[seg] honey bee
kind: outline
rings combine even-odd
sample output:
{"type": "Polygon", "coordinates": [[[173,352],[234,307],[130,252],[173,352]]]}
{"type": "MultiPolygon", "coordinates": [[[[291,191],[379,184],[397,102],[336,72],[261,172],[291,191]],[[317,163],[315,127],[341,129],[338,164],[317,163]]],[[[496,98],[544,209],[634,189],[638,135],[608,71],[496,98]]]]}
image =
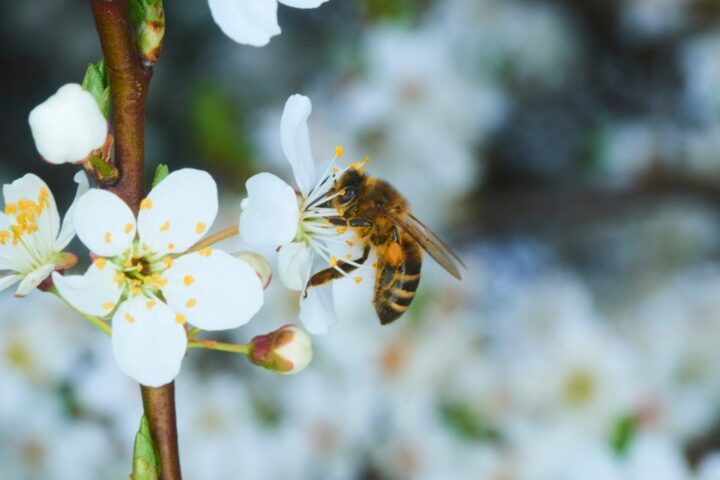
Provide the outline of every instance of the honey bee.
{"type": "Polygon", "coordinates": [[[308,282],[308,287],[318,286],[342,277],[356,269],[368,259],[371,249],[375,250],[377,260],[375,277],[374,306],[381,324],[389,324],[398,318],[407,310],[413,299],[419,284],[424,250],[455,278],[462,279],[458,265],[465,267],[458,255],[415,217],[411,214],[408,202],[396,189],[386,182],[364,174],[361,169],[351,168],[343,173],[333,187],[335,196],[327,202],[327,206],[336,208],[341,215],[328,219],[332,224],[353,229],[363,250],[362,256],[350,262],[339,261],[334,265],[313,275],[308,282]]]}

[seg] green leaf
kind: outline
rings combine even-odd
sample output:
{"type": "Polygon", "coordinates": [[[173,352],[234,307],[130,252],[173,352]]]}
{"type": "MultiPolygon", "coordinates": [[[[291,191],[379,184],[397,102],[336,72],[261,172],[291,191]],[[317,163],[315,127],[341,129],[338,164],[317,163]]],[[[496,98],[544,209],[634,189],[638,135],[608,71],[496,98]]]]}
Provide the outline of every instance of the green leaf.
{"type": "Polygon", "coordinates": [[[619,418],[616,422],[611,433],[610,442],[615,453],[619,455],[624,455],[627,451],[635,435],[637,429],[638,419],[632,415],[627,415],[619,418]]]}
{"type": "Polygon", "coordinates": [[[154,188],[169,175],[170,172],[168,166],[162,163],[157,166],[151,188],[154,188]]]}
{"type": "Polygon", "coordinates": [[[160,462],[150,434],[147,418],[143,415],[141,419],[140,427],[135,438],[133,458],[133,471],[131,477],[132,480],[158,480],[160,471],[160,462]]]}
{"type": "Polygon", "coordinates": [[[109,117],[111,101],[110,96],[110,90],[109,81],[105,64],[102,58],[95,64],[89,64],[82,83],[82,87],[92,95],[98,104],[103,115],[108,119],[109,117]]]}

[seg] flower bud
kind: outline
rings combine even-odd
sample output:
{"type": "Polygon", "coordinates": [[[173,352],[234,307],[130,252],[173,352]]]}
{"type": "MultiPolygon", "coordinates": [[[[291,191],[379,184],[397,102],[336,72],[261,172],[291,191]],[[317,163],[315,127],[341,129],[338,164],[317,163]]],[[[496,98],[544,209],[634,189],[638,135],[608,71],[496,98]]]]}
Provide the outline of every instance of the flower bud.
{"type": "Polygon", "coordinates": [[[105,142],[108,132],[107,122],[93,96],[77,84],[65,84],[57,92],[31,111],[29,117],[29,123],[36,147],[41,156],[47,161],[54,164],[82,162],[92,151],[101,147],[105,142]]]}
{"type": "Polygon", "coordinates": [[[264,290],[266,289],[270,283],[272,276],[272,269],[270,265],[264,257],[257,253],[246,251],[233,253],[233,256],[246,262],[256,273],[260,279],[264,290]]]}
{"type": "Polygon", "coordinates": [[[294,374],[304,369],[312,361],[313,353],[311,339],[307,333],[295,325],[285,325],[279,329],[264,335],[256,336],[251,342],[251,349],[248,358],[254,364],[282,374],[294,374]]]}

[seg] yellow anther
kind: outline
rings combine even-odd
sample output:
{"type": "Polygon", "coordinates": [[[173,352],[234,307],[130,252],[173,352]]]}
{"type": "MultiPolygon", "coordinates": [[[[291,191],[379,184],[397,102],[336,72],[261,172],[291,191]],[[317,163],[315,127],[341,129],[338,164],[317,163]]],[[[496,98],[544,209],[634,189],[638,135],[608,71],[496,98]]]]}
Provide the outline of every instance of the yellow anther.
{"type": "Polygon", "coordinates": [[[168,250],[174,250],[176,246],[175,245],[174,243],[169,243],[167,247],[168,250]]]}
{"type": "Polygon", "coordinates": [[[102,306],[103,309],[106,310],[111,310],[114,306],[115,304],[112,302],[105,302],[102,306]]]}
{"type": "Polygon", "coordinates": [[[156,305],[156,301],[153,300],[149,300],[146,304],[147,309],[150,310],[156,305]]]}
{"type": "Polygon", "coordinates": [[[205,232],[207,228],[206,224],[202,222],[198,222],[196,225],[196,233],[201,234],[205,232]]]}
{"type": "Polygon", "coordinates": [[[140,252],[134,251],[132,255],[132,258],[136,260],[140,258],[141,256],[140,252]]]}
{"type": "Polygon", "coordinates": [[[369,163],[370,159],[369,160],[369,156],[365,156],[363,160],[364,165],[365,164],[369,163]]]}
{"type": "Polygon", "coordinates": [[[130,223],[127,223],[123,229],[124,233],[128,234],[132,231],[133,227],[134,226],[130,223]]]}
{"type": "Polygon", "coordinates": [[[354,246],[354,242],[348,240],[347,242],[346,240],[346,244],[350,247],[353,247],[354,246]]]}
{"type": "Polygon", "coordinates": [[[180,313],[176,315],[176,322],[179,324],[185,324],[187,320],[186,321],[186,316],[183,314],[180,313]]]}
{"type": "Polygon", "coordinates": [[[114,279],[116,283],[120,284],[124,282],[126,280],[126,276],[122,273],[120,273],[116,275],[114,279]]]}
{"type": "Polygon", "coordinates": [[[212,253],[212,248],[210,247],[206,247],[202,249],[197,252],[202,256],[204,256],[209,257],[212,253]]]}
{"type": "Polygon", "coordinates": [[[165,264],[168,269],[172,266],[174,261],[173,258],[169,257],[164,257],[162,260],[165,264]]]}
{"type": "Polygon", "coordinates": [[[146,244],[142,244],[141,248],[142,248],[143,251],[147,251],[149,250],[149,246],[146,244]]]}
{"type": "Polygon", "coordinates": [[[338,168],[334,167],[332,169],[332,173],[334,174],[338,172],[339,171],[338,168]]]}
{"type": "Polygon", "coordinates": [[[378,268],[378,264],[377,263],[373,263],[372,266],[373,269],[377,269],[378,268]]]}
{"type": "Polygon", "coordinates": [[[142,272],[144,267],[143,266],[141,263],[138,263],[136,269],[137,267],[137,272],[140,273],[142,272]]]}
{"type": "Polygon", "coordinates": [[[10,236],[10,232],[6,231],[0,231],[0,245],[5,245],[7,240],[10,236]]]}
{"type": "Polygon", "coordinates": [[[344,216],[344,209],[340,208],[338,209],[338,213],[340,216],[344,216]]]}
{"type": "Polygon", "coordinates": [[[143,284],[143,281],[142,281],[138,279],[131,279],[131,283],[135,286],[139,286],[143,284]]]}
{"type": "Polygon", "coordinates": [[[4,213],[10,215],[14,215],[17,211],[17,205],[13,204],[14,203],[10,203],[5,206],[4,213]]]}
{"type": "Polygon", "coordinates": [[[183,282],[186,286],[190,286],[195,281],[194,277],[190,275],[186,275],[183,280],[183,282]]]}
{"type": "Polygon", "coordinates": [[[130,293],[133,295],[137,295],[141,293],[141,288],[138,286],[133,286],[132,288],[131,286],[130,293]]]}
{"type": "Polygon", "coordinates": [[[132,261],[129,257],[124,263],[124,267],[127,268],[128,268],[132,267],[132,261]]]}
{"type": "Polygon", "coordinates": [[[349,253],[345,255],[345,258],[349,260],[352,259],[352,255],[349,253]]]}
{"type": "Polygon", "coordinates": [[[342,157],[344,154],[344,150],[342,146],[339,145],[335,147],[335,155],[338,157],[342,157]]]}
{"type": "Polygon", "coordinates": [[[168,220],[160,227],[160,231],[168,231],[170,227],[170,221],[168,220]]]}
{"type": "Polygon", "coordinates": [[[329,262],[331,267],[335,267],[337,265],[338,261],[338,260],[335,256],[331,256],[329,262]]]}
{"type": "Polygon", "coordinates": [[[144,210],[152,208],[152,201],[148,198],[146,198],[142,200],[140,204],[140,210],[144,210]]]}
{"type": "Polygon", "coordinates": [[[347,227],[340,227],[338,228],[337,229],[337,233],[341,235],[347,232],[347,227]]]}
{"type": "Polygon", "coordinates": [[[112,236],[111,232],[105,232],[104,238],[104,242],[107,244],[110,244],[112,240],[112,236]]]}
{"type": "Polygon", "coordinates": [[[187,301],[186,306],[187,308],[191,308],[195,306],[197,304],[197,300],[193,298],[192,298],[187,301]]]}
{"type": "Polygon", "coordinates": [[[363,278],[364,277],[358,276],[357,275],[354,279],[355,283],[358,284],[362,282],[363,278]]]}
{"type": "Polygon", "coordinates": [[[104,269],[107,263],[107,261],[105,258],[99,257],[94,260],[94,264],[97,268],[101,270],[104,269]]]}
{"type": "Polygon", "coordinates": [[[129,323],[133,323],[135,322],[135,318],[131,315],[127,313],[124,316],[125,320],[129,323]]]}

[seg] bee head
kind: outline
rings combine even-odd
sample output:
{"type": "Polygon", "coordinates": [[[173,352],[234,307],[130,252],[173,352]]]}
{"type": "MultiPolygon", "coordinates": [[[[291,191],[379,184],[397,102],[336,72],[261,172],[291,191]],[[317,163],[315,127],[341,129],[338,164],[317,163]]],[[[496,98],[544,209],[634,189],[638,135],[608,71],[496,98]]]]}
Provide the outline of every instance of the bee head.
{"type": "Polygon", "coordinates": [[[332,201],[333,206],[336,208],[341,208],[345,210],[356,202],[359,193],[363,183],[365,180],[365,176],[355,169],[350,168],[346,171],[337,182],[335,188],[337,195],[332,201]]]}

